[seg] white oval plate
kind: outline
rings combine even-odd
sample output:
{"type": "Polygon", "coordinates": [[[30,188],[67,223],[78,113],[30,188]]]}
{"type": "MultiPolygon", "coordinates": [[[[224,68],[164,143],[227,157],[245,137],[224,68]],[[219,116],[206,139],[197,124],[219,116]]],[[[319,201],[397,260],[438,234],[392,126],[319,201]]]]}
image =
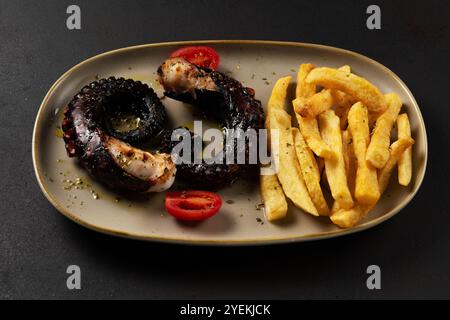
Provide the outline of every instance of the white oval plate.
{"type": "MultiPolygon", "coordinates": [[[[427,159],[427,143],[425,127],[419,108],[413,96],[406,86],[395,74],[379,63],[366,57],[350,51],[319,45],[297,43],[258,41],[194,41],[143,45],[111,51],[86,60],[69,70],[55,82],[45,97],[38,112],[33,135],[33,160],[36,176],[43,193],[56,209],[72,220],[93,230],[118,236],[147,240],[193,244],[246,245],[301,241],[334,237],[373,227],[396,214],[414,197],[424,177],[427,159]],[[391,177],[392,183],[374,210],[357,226],[348,230],[339,229],[326,218],[316,218],[302,212],[291,205],[286,220],[276,224],[266,222],[262,211],[255,208],[261,201],[257,182],[238,181],[233,186],[219,191],[225,203],[220,213],[207,221],[194,225],[180,223],[165,213],[162,194],[152,194],[147,201],[115,200],[116,195],[88,178],[85,171],[76,165],[76,161],[67,157],[58,127],[62,119],[61,110],[81,87],[98,77],[119,76],[146,82],[161,95],[161,89],[155,81],[155,71],[172,51],[182,46],[208,44],[220,53],[222,60],[220,70],[229,73],[246,85],[255,89],[257,97],[265,106],[275,80],[281,76],[292,75],[294,80],[300,63],[311,62],[318,66],[337,67],[348,63],[352,68],[353,72],[367,78],[386,93],[393,91],[399,94],[404,104],[402,111],[407,112],[410,118],[413,136],[416,141],[413,156],[414,169],[412,182],[408,188],[398,186],[396,174],[391,177]],[[73,186],[66,190],[70,182],[79,177],[84,181],[83,188],[77,189],[73,186]],[[92,190],[99,194],[99,199],[93,199],[92,190]]],[[[185,124],[192,119],[192,109],[170,99],[164,99],[163,102],[175,124],[185,124]]]]}

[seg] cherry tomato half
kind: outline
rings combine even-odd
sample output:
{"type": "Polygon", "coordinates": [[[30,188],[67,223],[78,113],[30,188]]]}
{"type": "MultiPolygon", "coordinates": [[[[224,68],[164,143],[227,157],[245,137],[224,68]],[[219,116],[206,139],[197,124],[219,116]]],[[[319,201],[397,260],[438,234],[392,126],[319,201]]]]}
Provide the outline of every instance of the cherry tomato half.
{"type": "Polygon", "coordinates": [[[167,212],[171,215],[180,220],[195,221],[199,221],[204,220],[216,214],[222,206],[222,201],[219,195],[215,193],[206,191],[188,190],[190,191],[181,191],[167,192],[165,199],[165,207],[167,212]]]}
{"type": "Polygon", "coordinates": [[[210,47],[206,46],[192,46],[188,47],[181,48],[173,52],[170,56],[172,58],[177,57],[181,57],[185,59],[191,63],[201,67],[203,67],[215,70],[218,68],[220,61],[220,57],[216,50],[210,47]]]}

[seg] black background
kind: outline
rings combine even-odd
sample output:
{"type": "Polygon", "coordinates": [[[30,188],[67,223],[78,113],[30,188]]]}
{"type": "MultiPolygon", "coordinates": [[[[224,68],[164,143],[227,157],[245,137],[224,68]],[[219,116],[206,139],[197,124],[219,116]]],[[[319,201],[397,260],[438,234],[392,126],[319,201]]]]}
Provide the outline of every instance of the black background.
{"type": "Polygon", "coordinates": [[[450,56],[449,33],[450,5],[448,1],[286,1],[179,1],[24,1],[0,0],[0,213],[0,298],[163,298],[282,299],[313,298],[450,298],[450,233],[448,147],[450,134],[447,133],[450,113],[448,84],[450,56]],[[408,85],[420,105],[428,131],[429,157],[427,176],[417,196],[401,213],[382,225],[361,233],[336,239],[306,243],[261,247],[215,248],[155,244],[115,238],[90,231],[71,222],[56,211],[40,192],[32,170],[31,145],[33,124],[40,102],[51,85],[67,69],[90,56],[116,48],[145,43],[198,39],[262,39],[310,42],[336,46],[359,52],[381,62],[398,74],[408,85]],[[380,4],[382,12],[382,30],[370,31],[366,28],[366,7],[372,3],[380,4]],[[382,272],[382,290],[372,292],[366,288],[366,267],[371,264],[380,265],[382,272]],[[82,12],[82,31],[69,31],[66,27],[66,7],[78,3],[82,12]],[[66,287],[66,267],[71,264],[80,265],[82,272],[82,290],[69,291],[66,287]]]}

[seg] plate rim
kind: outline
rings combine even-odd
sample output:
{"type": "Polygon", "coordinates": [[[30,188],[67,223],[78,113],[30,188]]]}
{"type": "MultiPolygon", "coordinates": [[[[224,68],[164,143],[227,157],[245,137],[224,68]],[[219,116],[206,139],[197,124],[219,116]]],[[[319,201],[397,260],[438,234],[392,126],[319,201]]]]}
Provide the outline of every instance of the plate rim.
{"type": "Polygon", "coordinates": [[[426,129],[423,117],[417,101],[405,83],[392,71],[381,63],[362,54],[349,50],[327,45],[299,42],[264,40],[194,40],[190,41],[182,41],[151,43],[125,47],[104,52],[91,57],[80,62],[61,75],[52,85],[44,97],[37,112],[33,130],[32,145],[32,157],[34,172],[41,191],[50,203],[63,215],[76,223],[94,231],[124,238],[157,242],[191,245],[242,246],[247,246],[302,242],[332,238],[351,234],[374,227],[391,218],[403,209],[406,205],[410,203],[421,187],[427,170],[428,156],[428,142],[426,129]],[[106,56],[144,48],[196,45],[207,45],[210,44],[237,44],[283,46],[314,48],[322,49],[354,56],[385,71],[399,84],[409,97],[418,115],[420,127],[424,134],[424,169],[422,174],[416,178],[418,187],[404,199],[396,207],[377,218],[349,229],[342,229],[299,236],[279,237],[270,237],[255,239],[223,240],[193,239],[186,239],[173,237],[155,236],[147,234],[129,233],[119,230],[115,230],[92,224],[80,219],[62,206],[58,202],[44,186],[43,182],[42,167],[39,148],[40,143],[37,138],[40,134],[44,117],[44,111],[49,99],[62,82],[80,67],[88,63],[106,56]]]}

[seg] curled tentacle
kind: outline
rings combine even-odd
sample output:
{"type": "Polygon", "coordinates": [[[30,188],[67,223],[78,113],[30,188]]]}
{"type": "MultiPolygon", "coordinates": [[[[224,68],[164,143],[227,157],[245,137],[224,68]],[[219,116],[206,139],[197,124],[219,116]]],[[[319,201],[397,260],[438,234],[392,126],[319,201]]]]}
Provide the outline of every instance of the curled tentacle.
{"type": "Polygon", "coordinates": [[[93,82],[86,86],[74,97],[65,110],[62,126],[67,153],[71,157],[78,157],[79,163],[95,178],[114,190],[129,192],[141,192],[162,191],[170,187],[174,179],[176,168],[169,154],[158,153],[154,154],[139,149],[128,144],[143,141],[152,137],[161,131],[166,118],[165,109],[156,95],[151,88],[141,82],[112,77],[93,82]],[[112,122],[113,116],[133,115],[139,119],[137,127],[130,130],[116,130],[112,122]]]}
{"type": "MultiPolygon", "coordinates": [[[[257,135],[259,129],[263,128],[264,114],[261,102],[254,97],[254,90],[243,86],[240,82],[216,71],[198,67],[181,58],[172,58],[167,60],[159,67],[158,72],[160,83],[164,86],[165,95],[174,99],[199,106],[204,113],[219,121],[224,130],[224,134],[230,130],[241,130],[245,132],[249,129],[254,129],[257,135]]],[[[248,165],[238,164],[238,160],[228,165],[224,159],[223,164],[208,164],[204,162],[200,164],[188,163],[178,165],[178,176],[191,184],[206,188],[211,187],[217,187],[231,183],[238,178],[244,168],[248,168],[248,165]]],[[[166,140],[166,151],[170,151],[175,144],[166,140]]],[[[239,144],[235,144],[235,157],[241,150],[237,150],[239,144]]],[[[249,146],[246,142],[244,152],[248,154],[249,146]]],[[[227,150],[223,150],[224,157],[227,150]]]]}

